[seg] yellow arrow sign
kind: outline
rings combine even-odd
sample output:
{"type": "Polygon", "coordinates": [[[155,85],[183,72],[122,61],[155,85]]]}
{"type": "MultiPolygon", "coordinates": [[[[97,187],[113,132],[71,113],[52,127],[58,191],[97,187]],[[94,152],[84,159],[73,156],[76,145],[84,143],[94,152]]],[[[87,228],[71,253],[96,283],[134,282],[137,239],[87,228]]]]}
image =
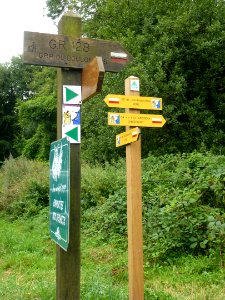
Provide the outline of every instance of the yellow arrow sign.
{"type": "Polygon", "coordinates": [[[150,114],[140,114],[120,113],[113,113],[109,112],[108,115],[108,125],[117,126],[130,126],[149,127],[163,127],[163,126],[166,122],[162,115],[150,114]]]}
{"type": "Polygon", "coordinates": [[[110,94],[106,96],[104,100],[106,104],[110,107],[125,108],[143,109],[158,110],[162,110],[162,98],[150,97],[135,96],[117,95],[110,94]]]}
{"type": "Polygon", "coordinates": [[[129,130],[118,135],[116,135],[116,147],[119,147],[133,142],[137,141],[140,133],[140,129],[137,127],[136,127],[129,130]]]}

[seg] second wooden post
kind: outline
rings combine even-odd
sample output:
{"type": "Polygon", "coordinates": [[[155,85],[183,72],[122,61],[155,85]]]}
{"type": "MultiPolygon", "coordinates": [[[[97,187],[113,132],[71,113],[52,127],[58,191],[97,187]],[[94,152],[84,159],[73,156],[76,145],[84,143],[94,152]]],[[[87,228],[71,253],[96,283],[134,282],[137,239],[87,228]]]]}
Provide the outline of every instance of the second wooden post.
{"type": "MultiPolygon", "coordinates": [[[[141,140],[139,137],[139,140],[126,146],[126,158],[127,180],[127,211],[128,233],[128,261],[129,283],[129,300],[144,300],[144,285],[143,262],[143,254],[142,219],[142,193],[141,170],[141,140]]],[[[140,96],[139,87],[139,78],[131,76],[125,80],[125,95],[134,96],[140,96]]],[[[126,113],[140,113],[140,110],[134,109],[126,109],[126,113]]],[[[131,129],[127,125],[126,130],[131,129]]]]}

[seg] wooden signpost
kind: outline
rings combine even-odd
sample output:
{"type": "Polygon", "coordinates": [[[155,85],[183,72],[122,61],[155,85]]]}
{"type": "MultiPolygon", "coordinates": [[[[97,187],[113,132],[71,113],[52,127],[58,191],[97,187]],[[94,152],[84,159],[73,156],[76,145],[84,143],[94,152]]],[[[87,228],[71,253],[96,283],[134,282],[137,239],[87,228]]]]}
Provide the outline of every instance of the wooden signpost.
{"type": "Polygon", "coordinates": [[[140,114],[140,109],[162,110],[162,99],[153,97],[140,97],[139,86],[140,88],[139,78],[131,76],[125,80],[125,95],[108,95],[104,100],[109,107],[125,108],[125,113],[108,113],[108,125],[117,126],[126,126],[126,131],[116,136],[116,147],[126,145],[126,163],[127,185],[127,212],[128,234],[128,259],[129,293],[129,300],[144,300],[144,282],[143,259],[142,222],[142,192],[141,169],[141,146],[140,129],[132,126],[153,127],[162,127],[166,122],[162,115],[151,114],[140,114]]]}
{"type": "MultiPolygon", "coordinates": [[[[81,38],[81,17],[68,11],[61,19],[58,25],[59,35],[54,35],[30,32],[24,32],[24,63],[58,67],[57,126],[57,140],[66,136],[70,143],[69,183],[70,189],[68,195],[70,207],[65,211],[69,213],[68,221],[69,225],[68,238],[63,246],[56,245],[56,300],[80,300],[80,200],[81,178],[80,148],[81,136],[81,104],[95,95],[101,88],[105,71],[114,72],[120,71],[126,63],[132,59],[130,55],[118,42],[81,38]]],[[[126,132],[116,136],[116,147],[126,145],[127,191],[128,246],[129,294],[129,300],[144,300],[144,291],[142,225],[142,195],[141,172],[141,146],[140,129],[133,126],[162,127],[166,122],[162,115],[156,115],[140,114],[140,109],[162,110],[162,99],[153,97],[140,97],[140,86],[139,79],[135,77],[130,77],[125,80],[125,95],[108,95],[105,100],[106,104],[111,107],[125,108],[125,113],[109,113],[109,125],[118,126],[126,126],[126,132]]],[[[52,233],[57,242],[62,237],[61,230],[57,223],[65,216],[57,211],[64,207],[64,202],[59,199],[54,199],[52,215],[55,226],[52,233]]],[[[52,165],[52,182],[57,181],[57,176],[53,171],[54,167],[52,165]]],[[[52,183],[51,190],[53,195],[59,194],[52,183]]],[[[61,147],[57,144],[58,149],[54,155],[58,157],[61,147]]]]}
{"type": "MultiPolygon", "coordinates": [[[[76,300],[80,299],[80,200],[81,178],[80,150],[81,132],[81,103],[94,95],[100,91],[105,71],[114,72],[119,72],[130,59],[131,61],[131,56],[118,42],[81,38],[81,17],[71,12],[64,14],[59,22],[58,27],[59,35],[55,35],[30,32],[24,32],[24,48],[23,55],[24,63],[55,67],[58,67],[57,120],[57,139],[64,137],[68,138],[70,142],[70,190],[69,195],[70,199],[69,218],[69,242],[64,249],[58,245],[56,247],[56,300],[76,300]]],[[[56,229],[54,232],[59,236],[56,223],[56,229]]],[[[60,218],[53,218],[56,222],[60,218]]]]}
{"type": "Polygon", "coordinates": [[[76,36],[73,32],[66,32],[60,35],[48,34],[33,32],[24,32],[24,50],[23,55],[25,63],[30,63],[39,65],[74,68],[83,69],[91,60],[97,56],[102,58],[104,65],[106,71],[115,72],[120,71],[123,67],[131,58],[130,54],[117,42],[95,39],[81,38],[80,35],[76,36]]]}

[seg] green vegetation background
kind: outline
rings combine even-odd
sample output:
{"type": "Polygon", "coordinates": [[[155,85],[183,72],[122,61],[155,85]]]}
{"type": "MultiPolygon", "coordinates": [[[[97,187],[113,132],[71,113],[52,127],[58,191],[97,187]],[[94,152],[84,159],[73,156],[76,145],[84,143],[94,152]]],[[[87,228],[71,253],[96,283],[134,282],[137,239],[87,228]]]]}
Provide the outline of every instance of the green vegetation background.
{"type": "MultiPolygon", "coordinates": [[[[141,84],[141,95],[163,97],[163,115],[167,122],[163,128],[142,128],[143,214],[145,268],[145,299],[224,299],[224,254],[225,232],[224,212],[225,108],[225,71],[224,56],[225,34],[225,2],[221,0],[183,0],[101,1],[48,0],[49,16],[53,19],[68,8],[75,9],[83,17],[83,32],[88,37],[119,41],[133,56],[133,60],[120,74],[105,74],[102,93],[82,105],[82,231],[83,235],[82,244],[82,299],[127,299],[126,210],[125,149],[115,149],[115,136],[121,129],[107,126],[107,108],[103,101],[107,94],[124,94],[124,79],[131,75],[139,76],[141,84]]],[[[48,237],[49,169],[48,162],[50,143],[56,139],[56,69],[43,67],[24,65],[21,57],[14,57],[9,64],[0,64],[0,193],[1,229],[0,258],[0,298],[5,299],[54,299],[54,246],[48,237]]]]}
{"type": "MultiPolygon", "coordinates": [[[[145,294],[146,299],[224,299],[225,294],[224,285],[225,272],[224,267],[225,225],[224,202],[225,167],[225,156],[194,152],[190,154],[157,156],[150,156],[142,161],[143,179],[143,211],[145,294]]],[[[2,299],[54,299],[55,291],[55,247],[49,236],[49,214],[48,210],[49,198],[49,167],[47,163],[28,160],[22,157],[17,159],[10,158],[4,162],[0,174],[1,244],[0,249],[1,262],[0,267],[0,295],[2,299]]],[[[117,163],[103,165],[82,163],[82,187],[81,191],[82,219],[82,264],[81,299],[127,299],[127,245],[125,161],[121,158],[117,163]]]]}
{"type": "MultiPolygon", "coordinates": [[[[194,1],[190,0],[174,1],[151,0],[133,1],[122,0],[118,3],[112,0],[100,1],[84,0],[80,6],[80,2],[65,0],[48,0],[49,16],[54,18],[69,7],[79,12],[83,19],[83,34],[88,37],[119,41],[131,54],[134,60],[119,74],[106,74],[102,91],[99,95],[82,105],[82,154],[86,161],[106,162],[124,155],[124,149],[116,150],[114,138],[115,134],[121,132],[121,128],[107,127],[107,113],[108,109],[103,100],[107,94],[124,94],[124,79],[131,75],[140,77],[141,86],[141,95],[148,96],[163,97],[163,115],[166,120],[164,128],[149,129],[143,128],[142,151],[143,157],[147,157],[149,153],[156,155],[164,154],[209,150],[219,154],[225,154],[225,139],[224,126],[225,114],[224,103],[225,97],[224,56],[225,34],[225,1],[202,0],[194,1]]],[[[29,158],[48,159],[50,143],[56,139],[56,94],[57,86],[55,69],[28,65],[24,65],[20,57],[14,57],[10,64],[0,65],[0,161],[4,160],[11,152],[15,157],[22,154],[29,158]]]]}

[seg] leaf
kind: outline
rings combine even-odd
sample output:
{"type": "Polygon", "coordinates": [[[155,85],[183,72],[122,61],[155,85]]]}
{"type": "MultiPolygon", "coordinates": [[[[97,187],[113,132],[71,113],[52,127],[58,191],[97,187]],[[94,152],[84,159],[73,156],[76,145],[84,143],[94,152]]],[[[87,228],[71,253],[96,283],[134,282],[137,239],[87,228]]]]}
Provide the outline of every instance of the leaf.
{"type": "Polygon", "coordinates": [[[208,219],[209,222],[215,221],[215,218],[213,216],[209,216],[208,219]]]}
{"type": "Polygon", "coordinates": [[[197,246],[197,242],[193,243],[192,243],[190,247],[191,248],[193,249],[194,248],[197,246]]]}
{"type": "Polygon", "coordinates": [[[192,237],[188,239],[192,242],[196,242],[198,240],[196,239],[198,238],[192,237]]]}
{"type": "Polygon", "coordinates": [[[210,228],[214,227],[215,223],[216,222],[210,222],[208,225],[209,229],[210,228]]]}

